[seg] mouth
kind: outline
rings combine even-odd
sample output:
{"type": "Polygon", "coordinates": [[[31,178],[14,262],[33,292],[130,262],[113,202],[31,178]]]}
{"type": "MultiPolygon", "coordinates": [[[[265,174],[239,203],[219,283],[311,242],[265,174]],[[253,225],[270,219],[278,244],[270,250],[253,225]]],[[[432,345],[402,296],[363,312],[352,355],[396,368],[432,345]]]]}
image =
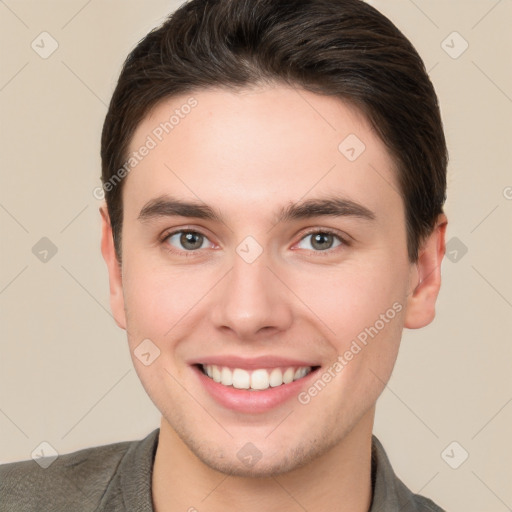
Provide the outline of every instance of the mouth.
{"type": "Polygon", "coordinates": [[[206,356],[188,362],[197,378],[200,389],[221,408],[230,410],[249,415],[270,412],[295,400],[301,392],[309,386],[318,374],[320,370],[319,362],[304,358],[300,359],[274,355],[270,354],[247,358],[238,355],[225,353],[206,356]]]}
{"type": "Polygon", "coordinates": [[[281,367],[248,369],[231,367],[212,364],[197,364],[196,366],[206,377],[219,384],[228,388],[253,391],[264,391],[270,388],[278,388],[302,379],[318,369],[320,366],[287,366],[281,367]]]}

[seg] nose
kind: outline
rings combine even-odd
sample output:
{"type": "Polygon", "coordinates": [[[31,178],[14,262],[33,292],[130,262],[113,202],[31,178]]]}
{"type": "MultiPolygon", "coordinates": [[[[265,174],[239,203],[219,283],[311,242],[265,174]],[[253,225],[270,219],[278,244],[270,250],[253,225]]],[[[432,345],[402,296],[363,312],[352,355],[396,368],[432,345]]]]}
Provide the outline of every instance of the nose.
{"type": "Polygon", "coordinates": [[[269,262],[264,253],[255,261],[248,263],[235,254],[232,267],[216,288],[216,292],[210,314],[215,327],[228,333],[241,340],[257,340],[284,331],[289,328],[292,322],[292,312],[291,293],[278,277],[279,273],[273,268],[269,268],[269,262]]]}

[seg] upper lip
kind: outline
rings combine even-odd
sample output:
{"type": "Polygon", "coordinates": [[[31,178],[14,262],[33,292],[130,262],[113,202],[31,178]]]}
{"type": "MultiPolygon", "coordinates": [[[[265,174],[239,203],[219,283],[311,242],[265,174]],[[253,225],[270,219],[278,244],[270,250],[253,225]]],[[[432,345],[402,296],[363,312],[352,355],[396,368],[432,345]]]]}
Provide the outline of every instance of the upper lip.
{"type": "Polygon", "coordinates": [[[196,358],[188,363],[191,365],[209,365],[224,366],[232,368],[251,369],[287,367],[309,367],[320,366],[312,361],[301,360],[294,358],[288,358],[277,356],[268,355],[251,358],[246,358],[234,355],[216,355],[214,356],[206,356],[202,358],[196,358]]]}

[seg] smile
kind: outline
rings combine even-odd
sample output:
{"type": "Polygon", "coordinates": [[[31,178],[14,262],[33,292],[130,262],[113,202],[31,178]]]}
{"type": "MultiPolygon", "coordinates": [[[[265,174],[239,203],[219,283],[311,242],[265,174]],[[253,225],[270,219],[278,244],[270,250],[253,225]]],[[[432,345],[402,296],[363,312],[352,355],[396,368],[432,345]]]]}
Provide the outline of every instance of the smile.
{"type": "Polygon", "coordinates": [[[301,379],[311,373],[314,367],[280,367],[268,369],[257,369],[249,371],[241,368],[232,368],[210,364],[208,365],[199,365],[202,372],[215,382],[231,388],[260,391],[268,389],[270,387],[278,387],[301,379]]]}

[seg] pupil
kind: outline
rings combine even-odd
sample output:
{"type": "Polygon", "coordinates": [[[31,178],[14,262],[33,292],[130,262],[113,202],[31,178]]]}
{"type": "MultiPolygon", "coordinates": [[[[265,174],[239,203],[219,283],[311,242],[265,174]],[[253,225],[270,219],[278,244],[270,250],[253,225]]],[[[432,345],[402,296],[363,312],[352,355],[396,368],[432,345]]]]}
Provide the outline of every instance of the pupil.
{"type": "Polygon", "coordinates": [[[328,249],[332,245],[333,237],[333,236],[327,233],[318,233],[314,235],[312,244],[314,248],[322,250],[328,249]]]}
{"type": "Polygon", "coordinates": [[[202,243],[202,235],[195,233],[185,233],[181,235],[181,239],[180,241],[183,247],[193,250],[201,247],[202,243]]]}

